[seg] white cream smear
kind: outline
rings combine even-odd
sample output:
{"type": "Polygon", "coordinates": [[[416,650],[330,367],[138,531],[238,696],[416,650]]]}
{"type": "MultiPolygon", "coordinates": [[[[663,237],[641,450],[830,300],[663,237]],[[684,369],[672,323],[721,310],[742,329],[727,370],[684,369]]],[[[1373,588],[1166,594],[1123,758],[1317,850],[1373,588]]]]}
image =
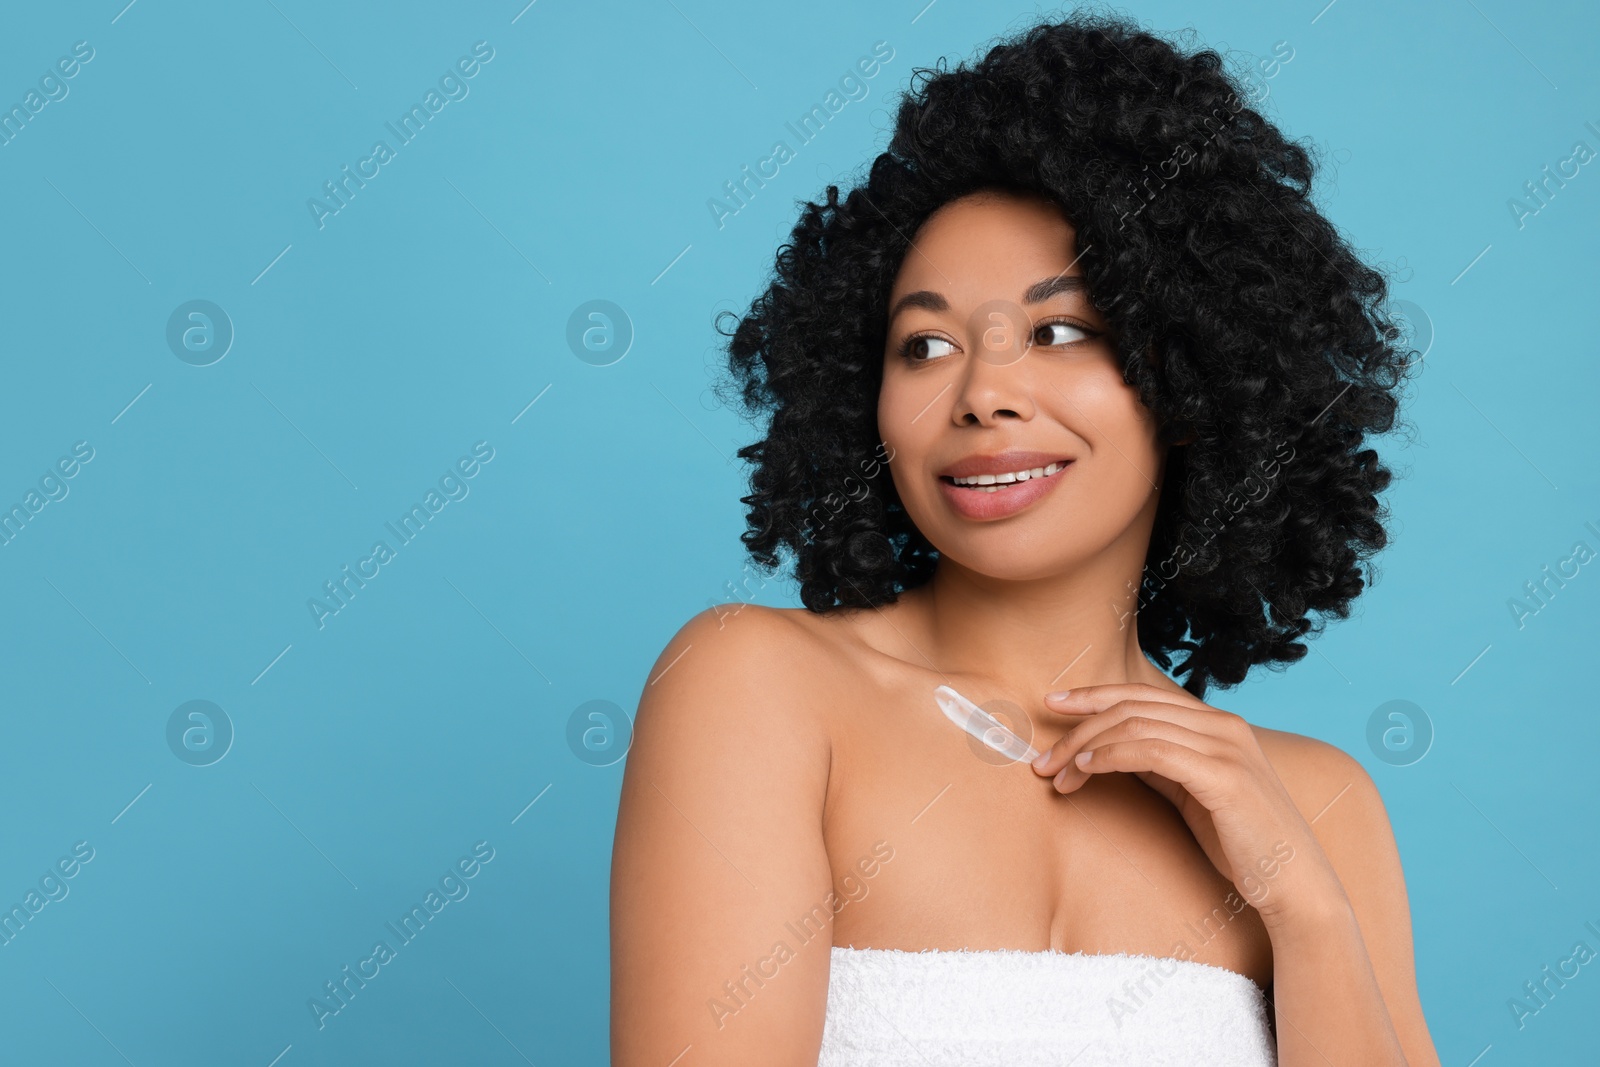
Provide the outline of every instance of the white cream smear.
{"type": "Polygon", "coordinates": [[[947,718],[988,747],[1016,761],[1036,759],[1041,753],[980,707],[947,685],[940,685],[935,690],[935,699],[947,718]]]}

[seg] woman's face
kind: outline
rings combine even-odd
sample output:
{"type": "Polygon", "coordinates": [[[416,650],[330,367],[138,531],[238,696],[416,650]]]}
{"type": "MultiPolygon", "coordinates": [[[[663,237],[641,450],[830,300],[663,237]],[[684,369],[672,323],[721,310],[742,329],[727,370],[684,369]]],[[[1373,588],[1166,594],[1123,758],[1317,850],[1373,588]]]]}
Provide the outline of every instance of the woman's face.
{"type": "Polygon", "coordinates": [[[990,191],[944,204],[917,232],[892,287],[878,422],[897,492],[917,528],[943,555],[973,570],[998,578],[1038,578],[1080,566],[1115,546],[1141,566],[1155,513],[1165,454],[1153,417],[1121,375],[1108,324],[1091,305],[1079,266],[1074,228],[1054,203],[990,191]],[[977,489],[957,485],[953,476],[1000,475],[998,482],[977,489]]]}

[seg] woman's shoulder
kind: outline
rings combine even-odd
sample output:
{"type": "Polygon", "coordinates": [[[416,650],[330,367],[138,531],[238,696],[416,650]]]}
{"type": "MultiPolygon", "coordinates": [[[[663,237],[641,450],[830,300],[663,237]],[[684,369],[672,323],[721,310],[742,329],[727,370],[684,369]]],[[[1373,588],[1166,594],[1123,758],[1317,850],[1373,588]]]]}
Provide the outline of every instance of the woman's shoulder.
{"type": "Polygon", "coordinates": [[[1376,785],[1360,761],[1340,747],[1310,736],[1250,724],[1258,744],[1299,809],[1309,822],[1315,822],[1338,802],[1352,799],[1351,807],[1381,804],[1376,785]]]}
{"type": "Polygon", "coordinates": [[[688,619],[668,642],[647,679],[647,688],[692,656],[699,671],[775,681],[802,677],[811,672],[828,653],[828,627],[816,624],[812,613],[804,609],[781,608],[738,602],[711,606],[688,619]]]}
{"type": "Polygon", "coordinates": [[[726,741],[759,746],[782,745],[788,753],[820,760],[824,768],[831,759],[832,738],[823,710],[828,705],[823,685],[835,676],[825,634],[799,617],[806,611],[737,603],[712,606],[688,619],[669,640],[644,680],[635,726],[635,748],[641,743],[675,746],[690,737],[702,739],[714,735],[726,741]]]}
{"type": "Polygon", "coordinates": [[[716,1003],[739,961],[753,959],[789,918],[810,915],[834,885],[823,829],[832,757],[826,733],[816,728],[802,674],[808,657],[791,652],[804,637],[781,613],[733,605],[697,614],[677,629],[644,680],[619,792],[611,868],[614,1034],[653,1034],[660,1042],[632,1040],[628,1064],[645,1062],[645,1044],[667,1056],[687,1043],[714,1047],[718,1063],[768,1062],[764,1052],[812,1039],[825,1007],[827,954],[808,950],[778,955],[790,993],[759,999],[750,1013],[738,995],[729,1006],[716,1003]],[[742,1016],[722,1030],[734,1011],[742,1016]]]}

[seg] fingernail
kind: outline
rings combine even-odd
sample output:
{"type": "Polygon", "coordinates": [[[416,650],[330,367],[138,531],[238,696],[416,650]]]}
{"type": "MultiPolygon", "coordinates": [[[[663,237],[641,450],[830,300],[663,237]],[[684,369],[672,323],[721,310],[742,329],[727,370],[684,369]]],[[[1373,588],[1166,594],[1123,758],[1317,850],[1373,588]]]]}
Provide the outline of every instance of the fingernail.
{"type": "Polygon", "coordinates": [[[1093,750],[1086,750],[1079,753],[1074,757],[1074,761],[1078,767],[1083,768],[1087,766],[1093,754],[1093,750]]]}
{"type": "Polygon", "coordinates": [[[1045,699],[1052,701],[1062,701],[1069,698],[1071,691],[1069,690],[1052,692],[1047,694],[1045,699]]]}
{"type": "Polygon", "coordinates": [[[1042,772],[1048,764],[1051,753],[1047,750],[1039,755],[1036,759],[1032,761],[1032,766],[1037,770],[1042,772]]]}
{"type": "Polygon", "coordinates": [[[1055,777],[1053,781],[1054,786],[1058,789],[1063,786],[1067,777],[1070,768],[1063,768],[1055,777]]]}

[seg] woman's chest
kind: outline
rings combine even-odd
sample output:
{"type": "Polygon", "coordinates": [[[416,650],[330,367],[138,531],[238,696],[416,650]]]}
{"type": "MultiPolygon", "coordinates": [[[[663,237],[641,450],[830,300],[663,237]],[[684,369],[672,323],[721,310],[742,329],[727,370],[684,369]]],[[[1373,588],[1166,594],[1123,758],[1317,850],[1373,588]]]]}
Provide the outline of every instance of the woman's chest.
{"type": "Polygon", "coordinates": [[[944,720],[891,710],[871,719],[860,717],[836,732],[823,834],[833,874],[833,944],[866,948],[1055,950],[1103,954],[1124,953],[1195,960],[1243,973],[1265,988],[1271,980],[1271,945],[1256,911],[1213,866],[1174,807],[1130,774],[1097,776],[1077,791],[1063,796],[1025,764],[1009,763],[944,720]]]}

